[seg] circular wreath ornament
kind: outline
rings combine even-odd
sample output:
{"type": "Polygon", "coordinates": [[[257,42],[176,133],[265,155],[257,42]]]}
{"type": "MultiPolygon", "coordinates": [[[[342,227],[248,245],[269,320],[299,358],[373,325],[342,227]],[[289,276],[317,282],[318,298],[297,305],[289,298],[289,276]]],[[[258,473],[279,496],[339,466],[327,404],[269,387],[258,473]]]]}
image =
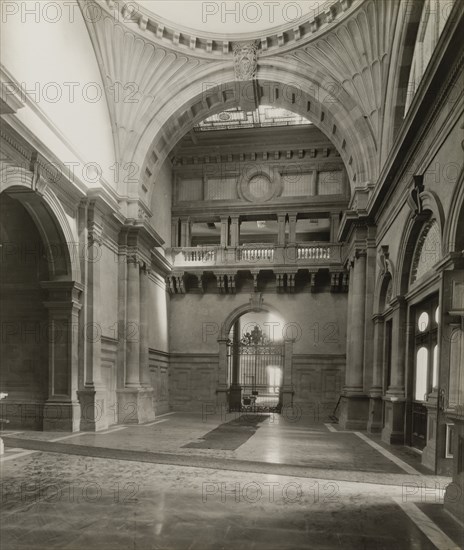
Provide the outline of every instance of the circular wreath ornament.
{"type": "Polygon", "coordinates": [[[254,199],[259,200],[265,200],[269,193],[271,188],[271,183],[268,177],[261,174],[253,176],[248,183],[248,190],[250,194],[254,199]]]}
{"type": "Polygon", "coordinates": [[[265,172],[261,171],[255,171],[252,173],[244,174],[239,182],[238,189],[238,193],[241,198],[251,202],[265,202],[278,195],[280,189],[279,182],[277,177],[271,178],[271,176],[265,172]]]}

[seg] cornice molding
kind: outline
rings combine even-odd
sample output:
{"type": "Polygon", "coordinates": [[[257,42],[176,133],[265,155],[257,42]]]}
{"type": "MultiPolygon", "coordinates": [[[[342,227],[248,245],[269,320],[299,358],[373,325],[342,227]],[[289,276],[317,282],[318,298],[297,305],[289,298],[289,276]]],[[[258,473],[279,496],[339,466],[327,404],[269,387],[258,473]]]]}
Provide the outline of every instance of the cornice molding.
{"type": "Polygon", "coordinates": [[[176,51],[199,57],[210,58],[233,58],[233,43],[256,40],[258,44],[260,55],[273,54],[277,52],[286,51],[312,41],[329,32],[348,17],[362,5],[367,0],[331,0],[330,4],[323,2],[323,6],[315,12],[294,21],[266,30],[255,33],[217,34],[219,33],[202,32],[179,25],[163,18],[140,6],[135,7],[135,3],[116,0],[102,0],[98,2],[100,16],[104,12],[106,16],[111,17],[134,29],[137,34],[145,36],[152,41],[176,51]]]}

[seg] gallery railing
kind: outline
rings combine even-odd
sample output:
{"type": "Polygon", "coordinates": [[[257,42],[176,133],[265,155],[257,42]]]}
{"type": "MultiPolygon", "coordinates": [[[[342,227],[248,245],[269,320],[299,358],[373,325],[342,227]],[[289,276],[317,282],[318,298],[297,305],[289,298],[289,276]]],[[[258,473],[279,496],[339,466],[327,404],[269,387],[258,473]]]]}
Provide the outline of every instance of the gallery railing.
{"type": "Polygon", "coordinates": [[[236,247],[222,247],[218,245],[212,245],[192,247],[182,247],[172,248],[167,251],[173,267],[216,267],[236,265],[247,265],[260,264],[273,266],[284,265],[304,266],[315,265],[333,265],[341,262],[342,245],[338,243],[315,243],[299,243],[282,246],[256,243],[243,245],[236,247]]]}

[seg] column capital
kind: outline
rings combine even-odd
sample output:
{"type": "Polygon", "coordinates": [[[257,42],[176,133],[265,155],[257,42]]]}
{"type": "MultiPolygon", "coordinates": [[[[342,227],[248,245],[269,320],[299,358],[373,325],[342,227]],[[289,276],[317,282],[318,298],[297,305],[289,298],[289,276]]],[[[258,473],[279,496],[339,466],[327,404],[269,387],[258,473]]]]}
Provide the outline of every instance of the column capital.
{"type": "Polygon", "coordinates": [[[135,253],[136,254],[128,254],[126,258],[127,264],[140,267],[142,264],[142,262],[139,256],[135,253]]]}
{"type": "Polygon", "coordinates": [[[39,283],[41,287],[48,292],[49,303],[59,303],[59,302],[71,304],[72,303],[79,304],[82,293],[84,290],[84,285],[75,281],[44,281],[39,283]]]}
{"type": "Polygon", "coordinates": [[[401,295],[398,295],[391,299],[390,304],[390,305],[392,309],[396,309],[407,306],[407,301],[405,297],[401,295]]]}
{"type": "Polygon", "coordinates": [[[380,324],[384,322],[385,321],[383,313],[375,313],[372,317],[372,322],[373,320],[374,324],[380,324]]]}
{"type": "Polygon", "coordinates": [[[93,221],[88,224],[88,241],[89,245],[93,244],[102,245],[103,241],[103,226],[95,221],[93,221]]]}

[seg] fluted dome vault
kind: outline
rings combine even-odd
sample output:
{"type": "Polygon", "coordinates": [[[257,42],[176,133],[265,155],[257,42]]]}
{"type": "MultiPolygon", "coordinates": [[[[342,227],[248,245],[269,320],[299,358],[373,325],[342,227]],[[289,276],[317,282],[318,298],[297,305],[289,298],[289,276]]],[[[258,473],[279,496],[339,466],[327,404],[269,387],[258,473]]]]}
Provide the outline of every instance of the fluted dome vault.
{"type": "MultiPolygon", "coordinates": [[[[233,108],[252,111],[263,105],[285,109],[309,120],[331,140],[344,162],[352,189],[363,189],[367,194],[377,180],[399,124],[398,117],[403,117],[409,74],[401,68],[409,62],[424,5],[420,2],[412,3],[418,9],[406,9],[401,0],[335,0],[323,3],[299,2],[304,15],[290,26],[275,26],[267,30],[256,25],[254,33],[242,35],[196,31],[178,24],[188,18],[192,28],[201,17],[205,21],[205,2],[199,3],[196,18],[188,15],[197,3],[193,2],[176,15],[176,24],[168,19],[176,8],[177,2],[151,2],[129,3],[103,0],[97,3],[105,16],[86,21],[100,63],[103,78],[111,90],[115,83],[130,83],[130,101],[115,101],[110,93],[108,99],[112,120],[116,154],[121,165],[131,163],[140,167],[145,179],[120,190],[150,204],[153,183],[165,160],[177,142],[203,120],[233,108]]],[[[236,19],[216,14],[225,21],[236,19]]],[[[222,26],[207,25],[219,31],[222,26]]]]}

